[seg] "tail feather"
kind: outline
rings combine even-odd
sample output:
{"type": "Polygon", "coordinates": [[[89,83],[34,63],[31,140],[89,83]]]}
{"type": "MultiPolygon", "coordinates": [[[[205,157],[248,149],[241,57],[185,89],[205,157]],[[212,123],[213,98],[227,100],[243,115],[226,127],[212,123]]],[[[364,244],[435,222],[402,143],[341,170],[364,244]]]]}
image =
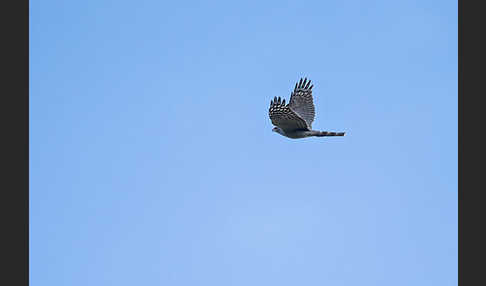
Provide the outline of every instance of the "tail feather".
{"type": "Polygon", "coordinates": [[[319,137],[330,136],[345,136],[345,132],[334,132],[322,131],[318,131],[315,136],[319,137]]]}

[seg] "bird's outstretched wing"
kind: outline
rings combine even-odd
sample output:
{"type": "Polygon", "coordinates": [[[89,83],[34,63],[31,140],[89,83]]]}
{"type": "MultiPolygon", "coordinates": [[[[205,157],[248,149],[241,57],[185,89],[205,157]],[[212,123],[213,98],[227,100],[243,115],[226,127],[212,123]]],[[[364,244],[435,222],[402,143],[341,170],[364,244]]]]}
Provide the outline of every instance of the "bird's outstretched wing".
{"type": "Polygon", "coordinates": [[[311,129],[315,116],[315,107],[313,102],[312,91],[313,85],[310,85],[311,81],[307,81],[307,78],[303,79],[301,78],[299,82],[295,86],[294,90],[291,94],[289,105],[290,109],[294,112],[300,117],[305,120],[309,129],[311,129]]]}
{"type": "Polygon", "coordinates": [[[272,124],[282,129],[287,132],[290,131],[302,129],[307,130],[309,129],[309,127],[305,120],[292,110],[289,106],[291,104],[285,105],[285,99],[282,100],[280,97],[276,97],[270,102],[269,114],[272,124]]]}

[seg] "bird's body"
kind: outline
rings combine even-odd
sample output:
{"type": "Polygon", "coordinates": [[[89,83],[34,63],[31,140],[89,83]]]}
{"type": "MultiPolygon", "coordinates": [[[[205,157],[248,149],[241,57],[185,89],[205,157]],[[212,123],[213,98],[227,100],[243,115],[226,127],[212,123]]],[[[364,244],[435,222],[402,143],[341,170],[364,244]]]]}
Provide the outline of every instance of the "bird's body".
{"type": "Polygon", "coordinates": [[[325,131],[309,130],[294,130],[286,132],[281,129],[277,127],[275,127],[273,131],[278,133],[286,137],[294,139],[297,139],[309,137],[314,137],[335,136],[344,136],[346,132],[329,132],[325,131]]]}
{"type": "Polygon", "coordinates": [[[272,123],[275,127],[271,130],[289,138],[296,139],[310,137],[337,136],[344,136],[346,132],[333,132],[312,130],[312,126],[315,116],[315,109],[313,101],[312,92],[313,85],[305,78],[296,83],[294,90],[291,94],[290,102],[286,105],[285,103],[285,99],[275,97],[270,103],[269,116],[272,123]]]}

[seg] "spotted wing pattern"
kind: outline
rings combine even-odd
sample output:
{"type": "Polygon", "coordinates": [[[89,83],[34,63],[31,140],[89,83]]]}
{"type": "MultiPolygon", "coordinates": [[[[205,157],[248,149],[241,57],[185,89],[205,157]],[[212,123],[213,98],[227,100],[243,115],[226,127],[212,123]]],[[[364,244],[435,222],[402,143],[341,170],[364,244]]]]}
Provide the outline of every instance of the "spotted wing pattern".
{"type": "Polygon", "coordinates": [[[273,125],[279,127],[286,132],[302,129],[309,130],[309,128],[305,120],[292,110],[289,106],[291,104],[285,105],[285,99],[282,100],[280,97],[276,97],[271,101],[269,111],[269,116],[273,125]]]}
{"type": "Polygon", "coordinates": [[[295,86],[294,90],[291,94],[289,105],[290,109],[294,112],[300,117],[305,120],[308,127],[311,128],[315,117],[315,107],[313,102],[312,91],[313,85],[310,85],[311,81],[307,81],[307,78],[303,79],[301,78],[299,82],[295,86]]]}

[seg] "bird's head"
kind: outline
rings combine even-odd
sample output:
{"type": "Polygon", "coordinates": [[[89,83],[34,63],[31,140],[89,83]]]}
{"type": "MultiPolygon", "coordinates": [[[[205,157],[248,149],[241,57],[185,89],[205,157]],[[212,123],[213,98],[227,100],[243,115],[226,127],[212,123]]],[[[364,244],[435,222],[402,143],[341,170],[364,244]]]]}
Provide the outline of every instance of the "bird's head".
{"type": "Polygon", "coordinates": [[[284,133],[282,129],[278,127],[275,127],[271,130],[274,132],[278,133],[282,135],[284,135],[284,133]]]}

